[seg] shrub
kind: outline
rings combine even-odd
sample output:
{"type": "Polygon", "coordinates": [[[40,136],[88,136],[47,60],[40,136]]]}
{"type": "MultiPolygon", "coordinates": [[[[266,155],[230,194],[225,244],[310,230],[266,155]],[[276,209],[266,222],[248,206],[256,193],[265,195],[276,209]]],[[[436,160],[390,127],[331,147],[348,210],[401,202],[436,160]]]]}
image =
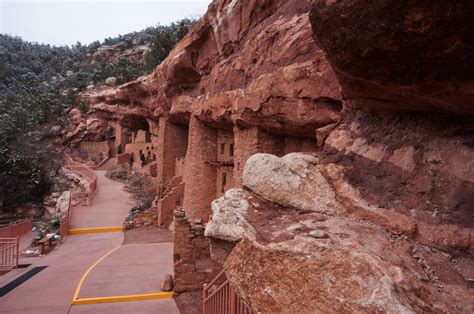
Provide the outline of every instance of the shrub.
{"type": "Polygon", "coordinates": [[[128,168],[122,165],[117,165],[111,169],[107,170],[106,175],[108,178],[116,180],[124,181],[128,179],[128,168]]]}
{"type": "Polygon", "coordinates": [[[39,200],[49,189],[51,183],[38,161],[25,155],[21,155],[11,151],[7,147],[0,144],[0,211],[9,211],[25,203],[39,200]]]}
{"type": "Polygon", "coordinates": [[[44,218],[42,226],[43,230],[44,230],[49,233],[56,233],[59,231],[60,227],[60,222],[63,217],[63,213],[56,213],[48,217],[44,218]]]}

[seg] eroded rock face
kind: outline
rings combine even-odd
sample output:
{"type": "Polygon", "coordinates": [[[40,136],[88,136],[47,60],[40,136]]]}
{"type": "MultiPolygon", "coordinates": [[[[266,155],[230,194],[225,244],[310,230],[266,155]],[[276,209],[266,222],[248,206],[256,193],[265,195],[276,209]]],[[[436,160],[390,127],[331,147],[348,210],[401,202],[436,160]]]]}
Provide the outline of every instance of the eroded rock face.
{"type": "Polygon", "coordinates": [[[435,304],[436,293],[426,289],[420,279],[424,277],[423,270],[406,256],[398,256],[399,249],[380,233],[367,226],[356,224],[348,224],[341,221],[330,221],[321,225],[331,225],[330,232],[333,236],[328,239],[315,239],[308,236],[298,236],[289,241],[265,245],[246,239],[238,244],[226,261],[227,275],[238,288],[244,298],[249,298],[254,309],[269,313],[312,312],[370,312],[413,313],[433,310],[446,311],[446,307],[435,304]],[[361,230],[365,235],[365,239],[361,238],[361,230]],[[244,258],[247,263],[241,263],[244,258]],[[253,274],[248,276],[241,274],[253,274]]]}
{"type": "MultiPolygon", "coordinates": [[[[258,153],[247,162],[243,179],[247,191],[235,190],[213,203],[213,217],[205,232],[211,239],[211,256],[225,266],[229,278],[256,311],[269,312],[429,312],[473,312],[472,273],[474,188],[473,162],[474,132],[471,117],[452,114],[436,114],[429,111],[472,113],[472,26],[469,5],[461,1],[428,2],[418,1],[312,1],[311,30],[306,1],[216,1],[211,5],[207,14],[152,74],[117,87],[88,91],[82,96],[92,103],[97,117],[116,120],[129,127],[164,117],[175,123],[203,122],[201,131],[210,126],[230,130],[258,127],[271,135],[315,138],[322,151],[312,154],[293,154],[282,158],[258,153]],[[342,97],[331,64],[343,88],[345,108],[341,117],[342,97]],[[390,109],[396,112],[364,111],[374,109],[390,109]]],[[[187,235],[191,227],[185,222],[175,228],[175,240],[186,244],[185,252],[206,253],[207,239],[187,235]]],[[[183,287],[197,272],[194,264],[174,279],[183,287]]],[[[197,155],[211,147],[202,139],[197,155]]],[[[200,163],[214,161],[210,157],[198,159],[200,163]]],[[[191,145],[188,154],[197,150],[191,145]]]]}
{"type": "Polygon", "coordinates": [[[108,125],[106,120],[98,118],[96,116],[88,114],[82,114],[78,108],[72,108],[69,113],[69,125],[67,130],[65,130],[66,133],[62,140],[63,144],[67,144],[71,146],[75,146],[84,141],[96,141],[100,139],[100,136],[106,132],[108,128],[108,125]]]}
{"type": "Polygon", "coordinates": [[[81,97],[92,104],[97,115],[109,119],[120,119],[131,114],[153,119],[168,115],[173,122],[187,123],[191,114],[204,121],[218,126],[235,124],[241,127],[259,126],[273,133],[315,138],[314,130],[337,121],[342,108],[339,85],[333,72],[321,51],[314,42],[308,15],[309,7],[306,1],[232,1],[216,0],[211,4],[207,13],[192,30],[175,48],[164,62],[151,74],[117,87],[107,88],[100,91],[85,91],[81,97]]]}
{"type": "Polygon", "coordinates": [[[312,7],[311,18],[316,42],[324,51],[338,77],[349,106],[360,108],[437,111],[441,110],[458,112],[474,113],[474,106],[472,100],[474,93],[474,29],[472,21],[474,14],[472,2],[449,0],[444,1],[378,0],[365,1],[359,0],[341,1],[311,0],[312,7]]]}
{"type": "Polygon", "coordinates": [[[341,124],[328,137],[320,161],[325,167],[341,200],[347,200],[346,205],[357,212],[362,208],[374,209],[386,216],[391,215],[390,223],[398,222],[399,229],[406,233],[410,228],[421,242],[448,250],[473,251],[472,235],[474,224],[474,150],[472,144],[474,140],[472,118],[445,114],[427,114],[374,112],[370,113],[356,110],[345,111],[341,124]],[[402,222],[402,216],[406,222],[417,225],[415,229],[402,222]]]}

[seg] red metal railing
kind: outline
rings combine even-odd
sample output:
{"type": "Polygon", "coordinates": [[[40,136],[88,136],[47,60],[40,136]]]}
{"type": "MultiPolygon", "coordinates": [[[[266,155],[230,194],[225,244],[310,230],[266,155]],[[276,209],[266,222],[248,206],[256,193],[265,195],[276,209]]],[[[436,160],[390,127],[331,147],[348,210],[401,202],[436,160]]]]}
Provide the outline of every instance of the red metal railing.
{"type": "Polygon", "coordinates": [[[89,191],[87,191],[87,204],[89,207],[92,203],[92,199],[97,191],[97,176],[94,171],[89,167],[83,164],[74,161],[70,155],[65,154],[65,168],[66,168],[72,171],[85,178],[89,183],[89,191]]]}
{"type": "Polygon", "coordinates": [[[0,238],[0,269],[7,269],[14,268],[18,267],[19,251],[19,237],[14,238],[0,238]]]}
{"type": "Polygon", "coordinates": [[[65,154],[65,168],[66,168],[76,173],[85,178],[89,183],[89,190],[84,192],[80,192],[70,191],[70,195],[67,213],[60,221],[60,240],[62,244],[64,242],[68,234],[69,227],[72,217],[73,210],[72,209],[72,203],[75,197],[80,197],[85,195],[89,207],[92,203],[92,199],[95,194],[97,190],[97,176],[93,170],[87,166],[80,163],[74,161],[70,155],[65,154]]]}
{"type": "Polygon", "coordinates": [[[23,236],[28,233],[31,232],[32,228],[32,220],[31,218],[27,218],[25,219],[11,223],[8,225],[0,228],[0,238],[14,238],[23,236]]]}
{"type": "Polygon", "coordinates": [[[237,314],[251,314],[253,309],[244,301],[230,283],[227,278],[223,269],[209,284],[204,284],[203,295],[203,314],[220,314],[224,313],[237,314]]]}

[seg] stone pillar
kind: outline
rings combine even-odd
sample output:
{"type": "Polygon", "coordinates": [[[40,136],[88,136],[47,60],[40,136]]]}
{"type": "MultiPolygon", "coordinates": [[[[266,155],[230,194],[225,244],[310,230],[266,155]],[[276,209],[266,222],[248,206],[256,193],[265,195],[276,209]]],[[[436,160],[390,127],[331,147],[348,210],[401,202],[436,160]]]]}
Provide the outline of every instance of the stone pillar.
{"type": "Polygon", "coordinates": [[[158,166],[157,173],[158,183],[163,184],[175,176],[176,157],[185,157],[188,144],[188,131],[186,126],[170,123],[166,117],[160,117],[158,131],[157,146],[156,150],[157,152],[157,162],[158,166]]]}
{"type": "Polygon", "coordinates": [[[183,206],[189,219],[200,219],[207,221],[211,212],[210,204],[216,197],[215,189],[216,181],[216,167],[209,165],[208,161],[216,161],[217,157],[217,129],[212,128],[205,125],[193,115],[190,120],[189,128],[188,147],[185,164],[184,177],[185,186],[183,206]]]}
{"type": "Polygon", "coordinates": [[[123,127],[119,124],[121,123],[116,122],[115,127],[115,131],[116,137],[115,142],[117,146],[121,143],[124,150],[124,147],[127,142],[126,132],[126,128],[123,127]]]}

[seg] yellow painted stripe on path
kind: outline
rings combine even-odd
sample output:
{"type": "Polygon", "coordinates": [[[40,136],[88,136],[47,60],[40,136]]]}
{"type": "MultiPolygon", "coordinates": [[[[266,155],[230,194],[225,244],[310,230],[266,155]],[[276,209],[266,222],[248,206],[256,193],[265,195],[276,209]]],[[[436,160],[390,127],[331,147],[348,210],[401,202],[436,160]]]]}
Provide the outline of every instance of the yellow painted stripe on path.
{"type": "Polygon", "coordinates": [[[77,287],[73,297],[73,304],[78,299],[81,287],[86,278],[95,266],[96,266],[103,260],[112,253],[120,247],[122,245],[118,245],[118,246],[114,248],[108,252],[98,260],[90,267],[87,270],[83,275],[80,280],[77,287]]]}
{"type": "Polygon", "coordinates": [[[137,301],[146,300],[159,299],[168,298],[172,298],[174,294],[173,292],[157,292],[159,293],[154,293],[135,295],[112,296],[108,297],[86,298],[80,299],[76,299],[72,301],[72,305],[77,305],[92,304],[103,303],[124,302],[137,301]]]}
{"type": "Polygon", "coordinates": [[[114,226],[112,227],[105,227],[89,228],[73,229],[69,229],[68,234],[71,235],[83,234],[96,233],[116,232],[120,232],[124,230],[123,226],[114,226]]]}

